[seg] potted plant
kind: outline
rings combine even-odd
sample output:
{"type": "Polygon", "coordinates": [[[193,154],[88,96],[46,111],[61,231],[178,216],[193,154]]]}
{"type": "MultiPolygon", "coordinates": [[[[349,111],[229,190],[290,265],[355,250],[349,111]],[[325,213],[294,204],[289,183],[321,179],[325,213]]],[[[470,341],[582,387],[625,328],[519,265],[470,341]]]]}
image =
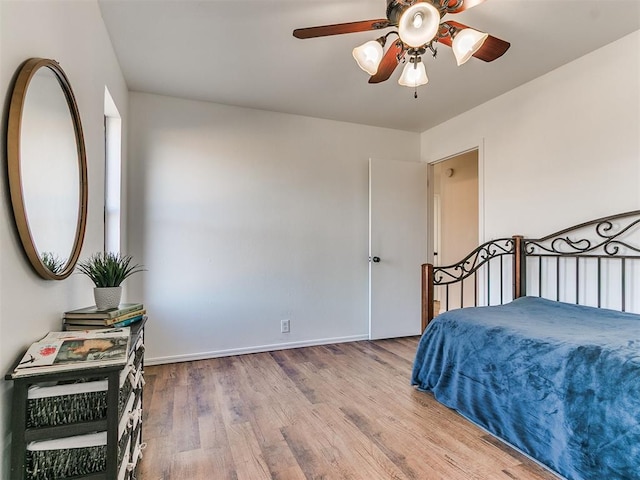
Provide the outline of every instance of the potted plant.
{"type": "Polygon", "coordinates": [[[94,292],[94,296],[97,310],[106,310],[119,307],[122,291],[121,283],[127,278],[133,274],[145,270],[140,264],[132,264],[132,256],[108,252],[99,252],[92,255],[87,259],[78,263],[77,269],[91,279],[95,285],[94,292]]]}

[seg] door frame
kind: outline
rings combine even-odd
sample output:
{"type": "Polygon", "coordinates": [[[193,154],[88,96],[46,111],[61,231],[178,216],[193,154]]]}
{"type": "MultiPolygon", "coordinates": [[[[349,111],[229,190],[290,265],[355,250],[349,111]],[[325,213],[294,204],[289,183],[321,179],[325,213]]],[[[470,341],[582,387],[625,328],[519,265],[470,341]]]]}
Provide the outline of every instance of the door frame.
{"type": "Polygon", "coordinates": [[[434,217],[433,206],[431,202],[434,196],[434,186],[432,181],[434,165],[438,163],[474,150],[478,150],[478,235],[479,243],[486,241],[485,236],[485,161],[484,163],[485,141],[483,137],[464,146],[436,157],[426,159],[427,167],[427,200],[429,203],[427,210],[427,261],[434,265],[434,217]]]}

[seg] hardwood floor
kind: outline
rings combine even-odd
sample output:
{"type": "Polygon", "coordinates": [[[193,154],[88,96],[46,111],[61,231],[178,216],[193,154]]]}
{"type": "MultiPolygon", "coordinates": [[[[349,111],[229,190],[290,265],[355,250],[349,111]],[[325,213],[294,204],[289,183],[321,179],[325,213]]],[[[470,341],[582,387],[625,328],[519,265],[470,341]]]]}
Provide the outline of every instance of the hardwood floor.
{"type": "Polygon", "coordinates": [[[144,442],[148,444],[141,466],[139,480],[304,479],[340,480],[437,479],[509,479],[551,480],[557,477],[487,434],[458,415],[435,401],[431,395],[416,391],[410,384],[410,373],[418,337],[349,343],[146,367],[144,442]]]}

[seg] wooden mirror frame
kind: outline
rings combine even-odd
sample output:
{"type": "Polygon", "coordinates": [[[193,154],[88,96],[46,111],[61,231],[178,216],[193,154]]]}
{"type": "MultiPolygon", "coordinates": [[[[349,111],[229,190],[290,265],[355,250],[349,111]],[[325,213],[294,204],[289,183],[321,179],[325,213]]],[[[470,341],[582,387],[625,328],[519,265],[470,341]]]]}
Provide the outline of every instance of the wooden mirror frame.
{"type": "Polygon", "coordinates": [[[60,65],[54,59],[32,58],[21,64],[13,89],[10,103],[7,130],[7,149],[9,188],[16,225],[25,252],[32,266],[42,278],[50,280],[61,280],[68,277],[73,272],[80,253],[85,235],[88,197],[87,164],[83,132],[78,107],[69,81],[60,65]],[[21,132],[24,106],[28,88],[33,77],[40,68],[48,68],[53,72],[64,94],[74,128],[79,172],[79,200],[77,221],[74,241],[70,255],[61,271],[53,272],[44,263],[34,241],[27,214],[23,192],[23,184],[21,158],[21,132]]]}

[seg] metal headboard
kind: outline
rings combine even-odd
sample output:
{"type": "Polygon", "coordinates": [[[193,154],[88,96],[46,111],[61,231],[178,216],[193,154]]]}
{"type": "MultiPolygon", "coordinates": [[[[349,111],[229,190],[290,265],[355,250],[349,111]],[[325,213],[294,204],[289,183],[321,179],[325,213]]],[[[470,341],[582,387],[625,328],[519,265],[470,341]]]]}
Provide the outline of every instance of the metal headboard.
{"type": "Polygon", "coordinates": [[[625,311],[630,310],[640,312],[640,209],[602,218],[571,227],[538,239],[526,239],[519,235],[490,241],[481,245],[456,264],[445,266],[422,265],[422,329],[440,312],[434,311],[434,303],[440,305],[440,311],[470,306],[502,304],[524,295],[541,296],[551,299],[625,311]]]}
{"type": "Polygon", "coordinates": [[[633,300],[631,293],[636,291],[636,299],[640,293],[640,279],[636,270],[640,264],[640,210],[594,220],[556,233],[543,238],[534,240],[526,239],[523,244],[523,254],[527,260],[522,262],[521,282],[523,294],[547,297],[553,299],[601,307],[606,306],[626,312],[633,300]],[[614,299],[609,291],[613,284],[619,299],[614,299]],[[555,285],[549,289],[549,283],[555,285]],[[573,277],[569,282],[568,275],[573,277]]]}

